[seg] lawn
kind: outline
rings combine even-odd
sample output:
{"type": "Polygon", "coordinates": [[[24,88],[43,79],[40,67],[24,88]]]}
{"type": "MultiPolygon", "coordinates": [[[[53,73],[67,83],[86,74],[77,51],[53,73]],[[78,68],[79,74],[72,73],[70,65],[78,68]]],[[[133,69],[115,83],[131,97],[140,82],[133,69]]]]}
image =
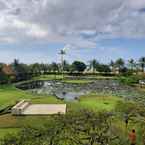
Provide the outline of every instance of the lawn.
{"type": "MultiPolygon", "coordinates": [[[[96,111],[105,110],[109,111],[114,109],[117,102],[121,98],[113,97],[103,96],[92,94],[86,96],[82,96],[79,101],[70,102],[66,102],[59,100],[55,97],[54,96],[50,96],[38,95],[32,94],[26,91],[23,91],[14,87],[13,85],[3,85],[5,86],[0,86],[0,104],[1,108],[5,107],[9,105],[15,104],[16,101],[23,99],[30,99],[32,103],[39,103],[37,104],[44,103],[67,103],[67,109],[68,111],[76,109],[88,108],[92,110],[92,109],[96,111]]],[[[10,115],[12,114],[7,114],[5,115],[0,116],[0,136],[3,137],[5,133],[6,134],[10,132],[15,132],[20,128],[26,125],[33,125],[40,126],[45,123],[46,123],[49,118],[50,120],[50,116],[20,116],[18,117],[10,115]]]]}
{"type": "Polygon", "coordinates": [[[59,80],[63,78],[63,76],[61,75],[57,75],[54,74],[50,75],[41,75],[37,77],[34,77],[33,80],[56,80],[54,79],[59,80]]]}
{"type": "Polygon", "coordinates": [[[84,84],[94,82],[91,80],[64,80],[62,81],[66,83],[79,84],[84,84]]]}
{"type": "Polygon", "coordinates": [[[30,99],[35,102],[37,103],[41,102],[40,103],[44,102],[49,103],[59,103],[61,102],[54,97],[52,96],[47,96],[32,94],[26,91],[25,91],[15,88],[15,86],[11,85],[2,85],[4,86],[0,86],[0,109],[1,109],[9,105],[12,105],[16,103],[16,101],[18,101],[24,99],[30,99]],[[40,101],[43,100],[42,102],[40,101]]]}
{"type": "Polygon", "coordinates": [[[73,110],[74,109],[89,109],[95,111],[110,111],[114,110],[119,100],[120,101],[123,99],[118,97],[112,96],[114,97],[110,96],[104,96],[101,94],[88,94],[90,95],[85,95],[80,97],[79,102],[73,102],[69,104],[71,106],[67,109],[73,110]]]}
{"type": "MultiPolygon", "coordinates": [[[[59,80],[63,79],[63,76],[61,75],[56,75],[53,74],[49,75],[41,75],[33,78],[33,80],[56,80],[54,79],[59,80]]],[[[106,76],[97,75],[94,75],[90,76],[85,76],[83,77],[88,79],[91,78],[92,79],[93,77],[94,81],[96,79],[112,79],[112,78],[116,79],[116,77],[106,76]]],[[[74,81],[70,79],[68,75],[65,74],[64,77],[65,80],[69,82],[70,81],[74,81]]],[[[78,81],[85,81],[83,80],[75,80],[78,81]]],[[[75,79],[75,76],[74,77],[75,79]]]]}
{"type": "MultiPolygon", "coordinates": [[[[2,85],[4,86],[0,86],[0,108],[2,108],[12,104],[15,104],[16,101],[23,99],[30,99],[32,103],[39,103],[37,104],[44,103],[66,103],[67,105],[67,111],[72,111],[82,109],[89,109],[95,111],[114,111],[118,102],[122,101],[122,98],[117,97],[109,95],[97,94],[91,93],[93,94],[85,95],[81,96],[78,101],[69,102],[65,102],[57,99],[57,98],[53,96],[39,95],[32,94],[32,93],[15,88],[15,86],[11,85],[2,85]]],[[[14,134],[18,132],[22,127],[27,126],[33,126],[42,127],[42,125],[47,123],[51,118],[51,116],[13,116],[10,114],[0,115],[0,138],[3,138],[6,134],[10,133],[14,134]]],[[[117,118],[117,120],[115,120],[114,125],[116,125],[123,131],[121,132],[125,132],[125,125],[122,119],[117,118]]],[[[85,83],[84,80],[79,80],[83,83],[85,83]]],[[[131,129],[133,125],[131,124],[132,125],[128,128],[131,129]]],[[[73,79],[73,83],[76,83],[73,79]]],[[[78,79],[77,82],[79,82],[80,83],[78,79]]]]}
{"type": "Polygon", "coordinates": [[[21,129],[18,128],[0,128],[0,136],[1,138],[5,137],[6,134],[12,133],[14,135],[21,129]]]}
{"type": "Polygon", "coordinates": [[[94,110],[101,111],[101,110],[110,111],[114,109],[118,101],[122,99],[118,97],[106,96],[98,96],[94,95],[90,96],[92,95],[88,96],[88,95],[86,96],[82,96],[80,99],[80,105],[85,107],[90,108],[94,110]]]}

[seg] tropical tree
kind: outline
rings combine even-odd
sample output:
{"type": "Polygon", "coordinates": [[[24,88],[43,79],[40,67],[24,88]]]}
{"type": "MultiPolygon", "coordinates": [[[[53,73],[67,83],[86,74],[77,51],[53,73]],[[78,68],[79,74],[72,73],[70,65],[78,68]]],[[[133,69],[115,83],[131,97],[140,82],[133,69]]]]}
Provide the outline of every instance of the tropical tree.
{"type": "Polygon", "coordinates": [[[94,60],[89,61],[89,66],[92,71],[93,69],[93,73],[95,73],[97,65],[99,64],[96,59],[92,59],[94,60]]]}
{"type": "Polygon", "coordinates": [[[8,83],[9,77],[4,73],[2,69],[3,69],[3,65],[5,64],[0,63],[0,84],[7,83],[8,83]]]}
{"type": "Polygon", "coordinates": [[[142,72],[144,72],[145,64],[145,57],[141,57],[139,60],[139,62],[142,72]]]}
{"type": "Polygon", "coordinates": [[[112,116],[108,113],[94,113],[93,111],[81,110],[77,113],[69,113],[65,115],[58,115],[52,116],[51,120],[47,122],[44,126],[40,128],[36,127],[25,127],[17,136],[13,135],[9,135],[4,138],[0,140],[1,145],[117,145],[121,145],[124,143],[121,143],[122,139],[119,134],[120,130],[111,123],[111,120],[112,116]]]}
{"type": "Polygon", "coordinates": [[[124,60],[121,58],[120,58],[116,60],[115,65],[119,70],[119,72],[124,68],[125,64],[124,60]]]}
{"type": "Polygon", "coordinates": [[[29,74],[29,70],[30,71],[28,66],[26,64],[20,63],[19,64],[19,60],[15,59],[13,63],[11,65],[15,73],[16,77],[16,79],[17,81],[30,79],[31,75],[29,74]]]}
{"type": "Polygon", "coordinates": [[[79,61],[75,61],[73,62],[71,67],[72,71],[83,72],[86,68],[86,64],[83,62],[79,61]]]}
{"type": "Polygon", "coordinates": [[[110,72],[111,72],[109,65],[103,64],[99,64],[97,68],[96,69],[97,71],[102,72],[107,72],[105,73],[110,72]]]}
{"type": "Polygon", "coordinates": [[[54,72],[59,72],[59,66],[56,62],[52,62],[50,65],[51,71],[54,72]]]}
{"type": "Polygon", "coordinates": [[[113,60],[111,60],[109,64],[112,72],[113,72],[113,70],[115,66],[115,64],[113,60]]]}
{"type": "Polygon", "coordinates": [[[67,72],[71,71],[70,70],[70,65],[65,59],[63,62],[63,70],[67,72]]]}
{"type": "Polygon", "coordinates": [[[135,65],[135,60],[134,59],[130,59],[129,61],[128,59],[128,64],[132,71],[133,71],[133,68],[134,70],[136,63],[135,65]]]}

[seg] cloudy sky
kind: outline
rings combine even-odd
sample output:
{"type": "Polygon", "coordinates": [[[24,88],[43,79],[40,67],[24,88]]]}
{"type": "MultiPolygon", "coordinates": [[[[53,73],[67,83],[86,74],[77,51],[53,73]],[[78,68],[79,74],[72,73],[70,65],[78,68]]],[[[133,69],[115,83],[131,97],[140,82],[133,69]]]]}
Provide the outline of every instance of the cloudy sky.
{"type": "Polygon", "coordinates": [[[95,58],[103,62],[108,62],[112,59],[115,59],[119,57],[126,59],[133,58],[137,59],[145,54],[145,0],[0,0],[0,62],[10,63],[15,58],[17,58],[21,61],[26,63],[59,61],[60,59],[58,53],[62,48],[66,47],[67,54],[64,58],[71,62],[75,59],[86,61],[95,58]]]}

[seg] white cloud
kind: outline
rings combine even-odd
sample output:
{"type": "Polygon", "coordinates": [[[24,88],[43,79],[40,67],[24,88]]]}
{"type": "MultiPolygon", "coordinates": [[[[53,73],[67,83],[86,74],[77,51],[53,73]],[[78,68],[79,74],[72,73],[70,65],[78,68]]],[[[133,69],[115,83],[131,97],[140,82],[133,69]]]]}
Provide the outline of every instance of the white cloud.
{"type": "Polygon", "coordinates": [[[145,38],[145,13],[140,13],[139,10],[145,7],[145,0],[82,0],[22,0],[0,0],[0,36],[3,36],[7,38],[12,38],[18,41],[31,41],[36,39],[41,41],[56,42],[60,42],[66,44],[68,43],[77,47],[90,47],[95,48],[97,40],[105,38],[115,38],[119,37],[130,38],[145,38]]]}

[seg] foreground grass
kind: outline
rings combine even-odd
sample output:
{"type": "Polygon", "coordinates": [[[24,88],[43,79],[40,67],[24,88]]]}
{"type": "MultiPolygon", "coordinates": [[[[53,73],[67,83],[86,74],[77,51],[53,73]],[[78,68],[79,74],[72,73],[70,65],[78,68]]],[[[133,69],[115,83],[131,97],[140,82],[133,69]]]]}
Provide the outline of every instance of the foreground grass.
{"type": "Polygon", "coordinates": [[[121,101],[122,99],[118,97],[107,96],[93,95],[88,95],[86,96],[82,96],[80,99],[80,105],[87,108],[93,109],[95,112],[95,110],[100,111],[102,110],[109,111],[113,110],[116,106],[118,101],[121,101]]]}
{"type": "MultiPolygon", "coordinates": [[[[57,99],[53,96],[48,96],[32,94],[26,91],[23,91],[14,87],[13,85],[3,85],[5,86],[0,86],[0,104],[1,108],[10,105],[15,104],[15,102],[20,100],[23,99],[29,99],[34,103],[67,103],[67,111],[72,111],[76,110],[83,109],[83,108],[92,110],[97,112],[100,111],[115,111],[116,106],[118,102],[122,101],[122,98],[111,96],[104,95],[100,94],[93,94],[85,95],[80,97],[79,101],[69,102],[65,102],[57,99]]],[[[47,123],[51,118],[51,116],[13,116],[10,114],[0,115],[0,138],[3,138],[6,134],[10,133],[14,134],[18,132],[22,127],[27,126],[31,126],[42,127],[42,125],[47,123]]],[[[117,118],[116,118],[114,122],[114,125],[118,127],[122,130],[121,135],[123,134],[125,139],[125,137],[129,134],[127,133],[134,127],[137,131],[138,125],[137,127],[130,123],[130,127],[126,130],[124,122],[124,120],[117,118]]],[[[141,141],[140,137],[138,140],[141,141]]]]}
{"type": "Polygon", "coordinates": [[[44,101],[47,103],[60,103],[60,100],[59,100],[52,96],[47,96],[47,97],[42,95],[32,94],[26,91],[25,91],[15,88],[15,86],[11,85],[4,85],[0,86],[0,109],[1,109],[10,105],[12,105],[16,103],[16,102],[21,100],[24,99],[29,99],[37,103],[38,102],[42,99],[42,101],[44,97],[44,101]]]}
{"type": "MultiPolygon", "coordinates": [[[[70,111],[72,110],[85,108],[93,110],[98,111],[104,110],[109,111],[114,109],[117,102],[117,101],[121,99],[119,98],[103,96],[92,94],[84,96],[81,97],[79,101],[69,102],[65,102],[57,99],[56,97],[52,96],[48,96],[32,94],[26,91],[23,91],[14,87],[13,85],[2,85],[4,86],[0,86],[0,103],[1,109],[7,106],[15,104],[18,101],[22,99],[27,99],[31,100],[32,103],[38,103],[38,104],[42,103],[46,104],[53,103],[53,104],[60,103],[67,103],[67,110],[70,111]]],[[[49,118],[50,120],[50,116],[12,116],[11,114],[7,114],[5,115],[1,115],[0,118],[0,137],[3,137],[5,133],[6,134],[10,132],[14,132],[18,130],[20,128],[27,125],[34,126],[34,125],[39,126],[40,126],[48,121],[49,118]]]]}
{"type": "Polygon", "coordinates": [[[20,129],[18,128],[0,128],[0,138],[6,137],[4,136],[7,134],[12,133],[14,135],[18,133],[19,130],[20,132],[20,129]]]}
{"type": "Polygon", "coordinates": [[[85,95],[80,97],[79,100],[79,102],[75,101],[70,103],[68,103],[67,107],[68,105],[68,110],[70,111],[82,109],[88,109],[96,112],[105,111],[114,111],[119,101],[122,101],[122,98],[117,97],[113,96],[104,96],[101,94],[88,94],[90,95],[85,95]]]}

